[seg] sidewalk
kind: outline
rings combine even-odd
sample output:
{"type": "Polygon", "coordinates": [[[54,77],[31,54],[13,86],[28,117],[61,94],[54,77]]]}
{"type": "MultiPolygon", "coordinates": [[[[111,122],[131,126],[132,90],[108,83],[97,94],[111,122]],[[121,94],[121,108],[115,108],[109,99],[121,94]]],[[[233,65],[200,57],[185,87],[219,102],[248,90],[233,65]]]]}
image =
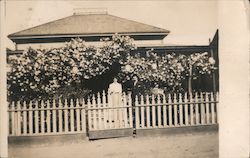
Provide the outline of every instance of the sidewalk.
{"type": "Polygon", "coordinates": [[[64,143],[48,145],[43,145],[35,146],[29,145],[25,147],[21,146],[9,146],[9,158],[201,158],[214,158],[218,157],[218,132],[206,132],[190,134],[174,134],[162,136],[138,137],[137,138],[129,137],[97,140],[93,141],[80,141],[76,143],[64,143]]]}

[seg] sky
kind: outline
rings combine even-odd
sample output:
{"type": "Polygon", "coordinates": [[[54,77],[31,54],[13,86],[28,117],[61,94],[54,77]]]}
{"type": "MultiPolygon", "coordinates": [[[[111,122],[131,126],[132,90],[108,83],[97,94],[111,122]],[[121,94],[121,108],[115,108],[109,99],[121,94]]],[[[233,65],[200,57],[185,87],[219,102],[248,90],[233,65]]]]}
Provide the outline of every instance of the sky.
{"type": "MultiPolygon", "coordinates": [[[[109,14],[121,17],[166,29],[171,31],[169,35],[164,40],[164,44],[175,45],[204,45],[208,44],[209,38],[213,38],[217,28],[217,1],[211,0],[186,0],[170,1],[172,0],[162,1],[74,1],[70,0],[64,1],[60,0],[54,1],[40,1],[42,0],[31,1],[11,0],[6,2],[6,11],[7,27],[6,33],[9,34],[29,28],[51,21],[72,15],[75,8],[106,8],[109,14]]],[[[14,44],[9,39],[8,43],[8,47],[14,48],[14,44]]]]}

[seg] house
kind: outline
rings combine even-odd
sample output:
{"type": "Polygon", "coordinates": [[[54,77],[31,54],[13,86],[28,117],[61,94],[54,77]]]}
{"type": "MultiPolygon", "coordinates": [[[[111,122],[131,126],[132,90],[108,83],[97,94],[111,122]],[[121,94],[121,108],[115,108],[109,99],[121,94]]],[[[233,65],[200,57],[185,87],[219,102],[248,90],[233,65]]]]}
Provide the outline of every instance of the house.
{"type": "MultiPolygon", "coordinates": [[[[71,16],[50,22],[34,27],[11,34],[7,37],[15,43],[16,50],[7,50],[8,55],[15,54],[20,54],[25,49],[29,47],[38,48],[49,48],[62,46],[65,42],[78,37],[82,39],[86,42],[86,45],[95,45],[97,46],[101,44],[100,39],[110,37],[116,33],[120,35],[127,35],[134,39],[134,42],[137,47],[136,52],[145,53],[149,50],[154,49],[155,52],[160,53],[181,53],[186,54],[207,52],[217,60],[216,65],[218,68],[218,30],[210,43],[210,45],[194,45],[186,46],[168,45],[164,45],[163,39],[167,37],[170,31],[165,29],[130,20],[108,14],[107,12],[91,12],[87,13],[75,13],[71,16]]],[[[212,78],[206,78],[194,85],[200,85],[199,89],[205,88],[208,91],[218,91],[218,71],[216,71],[212,78]]]]}

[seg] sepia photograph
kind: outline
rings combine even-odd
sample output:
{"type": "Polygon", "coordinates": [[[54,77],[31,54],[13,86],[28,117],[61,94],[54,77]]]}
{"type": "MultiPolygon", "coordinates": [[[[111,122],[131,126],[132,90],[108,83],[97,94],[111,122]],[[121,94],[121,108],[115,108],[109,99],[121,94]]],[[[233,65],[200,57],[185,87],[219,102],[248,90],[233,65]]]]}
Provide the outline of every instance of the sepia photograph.
{"type": "MultiPolygon", "coordinates": [[[[220,124],[224,117],[222,108],[229,107],[234,104],[233,100],[229,103],[231,93],[224,88],[230,79],[235,80],[234,76],[242,76],[237,69],[225,67],[227,59],[224,54],[228,56],[228,62],[233,55],[224,50],[225,28],[220,26],[225,22],[219,21],[227,13],[226,8],[229,3],[205,0],[197,1],[99,1],[24,1],[6,0],[1,2],[1,18],[5,20],[0,34],[6,38],[1,43],[5,54],[1,59],[5,60],[2,64],[6,74],[4,87],[6,95],[1,96],[6,107],[1,106],[1,126],[0,131],[1,139],[0,158],[8,158],[106,158],[192,158],[243,157],[237,154],[229,156],[219,150],[223,148],[222,143],[228,136],[220,134],[228,128],[220,124]],[[233,75],[227,71],[237,72],[233,75]]],[[[244,106],[250,103],[244,102],[249,96],[249,87],[247,83],[248,90],[234,96],[245,97],[237,104],[244,106]]],[[[249,61],[248,55],[234,59],[236,61],[242,59],[249,61]]],[[[245,146],[241,153],[249,156],[249,152],[244,150],[250,146],[245,146]]],[[[239,89],[244,81],[237,82],[239,89]]],[[[247,81],[249,72],[246,73],[244,77],[247,81]]],[[[249,127],[246,127],[245,132],[249,133],[249,127]]],[[[238,62],[240,69],[243,62],[238,62]]],[[[235,115],[236,121],[241,119],[235,115]]],[[[240,143],[243,138],[237,138],[240,143]]],[[[249,136],[244,138],[249,141],[249,136]]],[[[245,111],[250,110],[247,106],[245,111]]],[[[249,65],[243,66],[247,69],[249,65]]]]}

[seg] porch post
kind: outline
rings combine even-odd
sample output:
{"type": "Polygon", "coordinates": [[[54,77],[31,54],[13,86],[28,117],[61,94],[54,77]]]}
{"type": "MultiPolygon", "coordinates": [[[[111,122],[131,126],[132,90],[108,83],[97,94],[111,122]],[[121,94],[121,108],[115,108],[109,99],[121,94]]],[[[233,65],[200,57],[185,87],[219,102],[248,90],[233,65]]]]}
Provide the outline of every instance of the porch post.
{"type": "Polygon", "coordinates": [[[6,54],[5,43],[6,39],[5,30],[5,13],[6,1],[4,0],[5,1],[0,1],[0,25],[1,23],[0,32],[0,77],[0,90],[1,88],[0,103],[0,158],[7,158],[8,156],[8,124],[7,101],[7,91],[6,72],[6,54]]]}
{"type": "MultiPolygon", "coordinates": [[[[216,82],[215,77],[216,79],[215,74],[215,73],[214,71],[212,75],[213,85],[213,92],[216,93],[216,82]]],[[[210,38],[209,40],[209,50],[211,54],[211,57],[214,58],[214,53],[213,49],[211,45],[212,44],[210,38]]]]}

